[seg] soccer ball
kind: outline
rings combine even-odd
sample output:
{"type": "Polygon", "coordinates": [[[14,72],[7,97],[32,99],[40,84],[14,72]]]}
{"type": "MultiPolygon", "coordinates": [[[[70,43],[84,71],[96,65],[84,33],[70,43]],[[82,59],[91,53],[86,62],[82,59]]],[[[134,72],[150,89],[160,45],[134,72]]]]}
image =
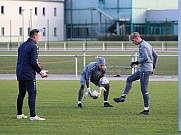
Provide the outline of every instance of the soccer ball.
{"type": "Polygon", "coordinates": [[[99,97],[99,93],[95,90],[94,89],[91,93],[91,97],[94,99],[97,99],[99,97]]]}
{"type": "Polygon", "coordinates": [[[103,77],[99,80],[99,84],[103,86],[107,85],[108,83],[109,85],[109,81],[108,78],[104,77],[103,77]]]}

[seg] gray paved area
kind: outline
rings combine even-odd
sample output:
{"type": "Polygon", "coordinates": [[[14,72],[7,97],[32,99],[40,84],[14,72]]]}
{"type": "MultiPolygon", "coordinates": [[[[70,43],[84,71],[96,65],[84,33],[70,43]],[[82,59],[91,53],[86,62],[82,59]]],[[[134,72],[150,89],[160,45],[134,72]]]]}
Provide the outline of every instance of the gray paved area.
{"type": "MultiPolygon", "coordinates": [[[[53,74],[49,74],[48,78],[43,79],[44,80],[79,80],[80,76],[81,75],[74,75],[60,74],[62,75],[58,74],[59,75],[53,74]]],[[[162,76],[154,75],[150,77],[150,81],[178,81],[178,76],[162,76]]],[[[0,74],[0,80],[16,80],[16,75],[14,74],[0,74]]],[[[126,75],[120,77],[106,76],[110,79],[108,80],[127,80],[125,79],[129,76],[124,76],[126,75]]],[[[40,75],[37,75],[37,80],[42,80],[42,77],[41,79],[40,75]]]]}

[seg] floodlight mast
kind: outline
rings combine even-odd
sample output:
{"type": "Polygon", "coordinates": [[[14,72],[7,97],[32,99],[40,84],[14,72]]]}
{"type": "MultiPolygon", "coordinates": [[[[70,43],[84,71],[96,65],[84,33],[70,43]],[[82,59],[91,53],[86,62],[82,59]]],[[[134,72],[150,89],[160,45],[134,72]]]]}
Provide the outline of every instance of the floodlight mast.
{"type": "Polygon", "coordinates": [[[178,0],[178,129],[180,133],[181,131],[181,0],[178,0]]]}

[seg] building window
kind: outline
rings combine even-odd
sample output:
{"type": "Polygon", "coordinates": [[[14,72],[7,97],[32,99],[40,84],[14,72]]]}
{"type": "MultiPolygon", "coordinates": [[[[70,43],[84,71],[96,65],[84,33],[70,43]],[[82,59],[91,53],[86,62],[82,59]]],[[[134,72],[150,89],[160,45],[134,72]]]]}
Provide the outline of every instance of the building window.
{"type": "Polygon", "coordinates": [[[3,27],[1,27],[1,36],[5,36],[5,28],[3,27]]]}
{"type": "Polygon", "coordinates": [[[39,8],[35,7],[35,15],[38,15],[38,9],[39,8]]]}
{"type": "Polygon", "coordinates": [[[57,34],[57,28],[54,28],[54,35],[56,38],[57,34]]]}
{"type": "Polygon", "coordinates": [[[43,16],[45,16],[45,7],[43,7],[43,16]]]}
{"type": "Polygon", "coordinates": [[[101,8],[105,8],[105,0],[99,0],[98,7],[101,8]]]}
{"type": "Polygon", "coordinates": [[[26,35],[29,35],[31,29],[32,28],[28,27],[28,34],[26,35]]]}
{"type": "Polygon", "coordinates": [[[19,7],[19,13],[21,16],[23,9],[22,11],[22,7],[19,7]]]}
{"type": "Polygon", "coordinates": [[[4,14],[4,6],[1,6],[1,14],[4,14]]]}
{"type": "Polygon", "coordinates": [[[54,16],[57,16],[57,8],[54,8],[54,16]]]}
{"type": "Polygon", "coordinates": [[[43,36],[46,36],[46,29],[47,28],[43,27],[43,31],[41,32],[43,32],[43,36]]]}
{"type": "Polygon", "coordinates": [[[19,29],[19,36],[23,36],[23,30],[21,26],[19,29]]]}

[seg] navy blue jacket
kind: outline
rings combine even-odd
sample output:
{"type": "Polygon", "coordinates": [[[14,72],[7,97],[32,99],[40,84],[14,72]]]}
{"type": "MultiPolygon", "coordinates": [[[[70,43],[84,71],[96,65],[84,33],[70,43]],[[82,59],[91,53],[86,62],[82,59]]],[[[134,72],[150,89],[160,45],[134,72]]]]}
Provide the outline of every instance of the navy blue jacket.
{"type": "Polygon", "coordinates": [[[17,79],[18,81],[22,81],[35,80],[36,75],[36,71],[38,74],[41,70],[42,69],[38,66],[37,62],[38,58],[38,55],[37,46],[34,40],[30,38],[28,38],[28,40],[24,42],[24,43],[19,46],[18,51],[18,55],[16,71],[17,79]]]}

